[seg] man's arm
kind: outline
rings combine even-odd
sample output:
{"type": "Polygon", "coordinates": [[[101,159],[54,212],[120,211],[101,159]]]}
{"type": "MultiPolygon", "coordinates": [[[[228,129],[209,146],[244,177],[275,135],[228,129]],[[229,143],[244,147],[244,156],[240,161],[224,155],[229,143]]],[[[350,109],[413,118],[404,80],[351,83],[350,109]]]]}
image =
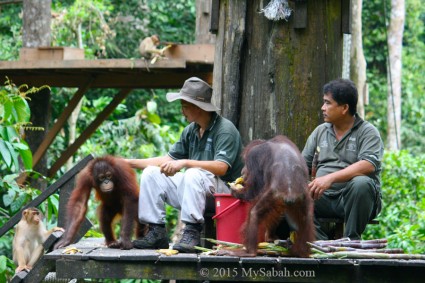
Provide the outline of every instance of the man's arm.
{"type": "Polygon", "coordinates": [[[166,162],[173,160],[170,156],[166,155],[167,156],[156,157],[144,159],[126,159],[127,163],[132,167],[138,169],[144,169],[148,166],[159,166],[165,163],[166,162]]]}
{"type": "Polygon", "coordinates": [[[317,178],[310,182],[308,186],[313,199],[319,199],[324,192],[334,183],[339,183],[346,182],[357,176],[368,175],[375,171],[374,165],[368,161],[364,160],[361,160],[355,163],[354,163],[343,169],[317,178]]]}
{"type": "Polygon", "coordinates": [[[200,168],[208,171],[217,176],[224,176],[227,171],[229,167],[227,163],[220,161],[202,161],[186,159],[175,160],[171,159],[170,161],[165,162],[160,166],[161,172],[169,176],[171,176],[178,172],[184,168],[200,168]]]}

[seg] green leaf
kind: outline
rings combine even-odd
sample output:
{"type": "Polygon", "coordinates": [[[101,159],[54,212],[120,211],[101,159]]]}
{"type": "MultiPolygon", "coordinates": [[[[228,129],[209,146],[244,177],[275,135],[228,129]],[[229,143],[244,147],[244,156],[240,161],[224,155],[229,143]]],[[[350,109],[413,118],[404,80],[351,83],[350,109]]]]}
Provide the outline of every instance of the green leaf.
{"type": "Polygon", "coordinates": [[[12,109],[13,116],[16,122],[29,122],[30,118],[30,110],[29,106],[27,102],[24,98],[20,97],[18,97],[14,100],[13,107],[13,111],[12,109]]]}
{"type": "Polygon", "coordinates": [[[26,194],[21,194],[23,195],[19,195],[14,202],[11,203],[10,207],[12,212],[16,213],[16,212],[20,210],[27,201],[28,197],[26,194]]]}
{"type": "Polygon", "coordinates": [[[159,124],[161,123],[161,119],[160,118],[157,114],[148,113],[148,119],[151,123],[155,124],[159,124]]]}
{"type": "MultiPolygon", "coordinates": [[[[18,160],[19,154],[17,150],[16,152],[13,146],[10,142],[5,142],[6,145],[9,150],[13,164],[17,170],[19,167],[19,162],[18,160]]],[[[9,165],[12,166],[12,164],[9,165]]]]}
{"type": "Polygon", "coordinates": [[[0,255],[0,273],[4,273],[6,271],[7,265],[7,260],[6,256],[2,255],[1,257],[0,255]]]}
{"type": "Polygon", "coordinates": [[[12,111],[13,104],[12,103],[9,99],[2,104],[0,106],[0,120],[8,121],[11,115],[12,111]]]}
{"type": "Polygon", "coordinates": [[[2,139],[0,139],[0,154],[5,162],[7,167],[10,167],[12,162],[12,157],[10,152],[6,144],[6,142],[2,139]]]}
{"type": "Polygon", "coordinates": [[[16,149],[21,150],[27,150],[29,148],[28,145],[24,144],[25,143],[20,143],[14,142],[13,144],[12,142],[12,146],[16,149]]]}
{"type": "Polygon", "coordinates": [[[22,161],[24,165],[25,169],[29,170],[32,169],[33,162],[33,158],[32,153],[27,144],[21,143],[21,145],[25,145],[27,147],[24,149],[20,149],[19,151],[22,161]]]}
{"type": "Polygon", "coordinates": [[[5,129],[7,137],[5,138],[10,142],[12,142],[16,140],[20,140],[20,136],[16,129],[12,126],[9,126],[5,129]]]}
{"type": "Polygon", "coordinates": [[[11,205],[13,202],[16,196],[16,191],[12,189],[10,189],[7,194],[3,195],[3,200],[4,204],[6,207],[11,205]]]}

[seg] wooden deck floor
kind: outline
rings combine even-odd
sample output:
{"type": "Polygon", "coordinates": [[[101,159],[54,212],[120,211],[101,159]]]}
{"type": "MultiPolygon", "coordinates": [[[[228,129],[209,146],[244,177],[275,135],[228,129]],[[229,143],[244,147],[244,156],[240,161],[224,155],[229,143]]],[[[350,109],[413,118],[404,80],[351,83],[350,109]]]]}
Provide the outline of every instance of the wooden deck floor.
{"type": "Polygon", "coordinates": [[[198,254],[180,254],[168,256],[159,253],[154,250],[119,250],[106,248],[102,243],[103,239],[86,239],[75,245],[82,252],[71,255],[63,254],[63,249],[56,250],[43,256],[45,260],[55,262],[56,278],[112,278],[121,279],[128,278],[190,280],[205,281],[252,281],[275,282],[420,282],[425,272],[425,260],[389,260],[343,259],[335,260],[290,258],[286,257],[259,257],[243,258],[223,256],[213,256],[198,254]]]}

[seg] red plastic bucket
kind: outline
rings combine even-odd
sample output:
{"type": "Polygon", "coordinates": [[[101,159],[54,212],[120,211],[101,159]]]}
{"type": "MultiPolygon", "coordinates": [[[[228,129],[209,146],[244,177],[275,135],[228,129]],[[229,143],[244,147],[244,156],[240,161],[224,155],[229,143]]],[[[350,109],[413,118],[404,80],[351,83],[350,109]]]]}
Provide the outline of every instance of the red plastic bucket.
{"type": "Polygon", "coordinates": [[[232,242],[237,243],[242,243],[243,239],[242,240],[241,229],[247,217],[250,207],[250,203],[233,197],[231,194],[214,194],[215,198],[215,214],[212,218],[216,220],[216,234],[217,240],[232,242]]]}

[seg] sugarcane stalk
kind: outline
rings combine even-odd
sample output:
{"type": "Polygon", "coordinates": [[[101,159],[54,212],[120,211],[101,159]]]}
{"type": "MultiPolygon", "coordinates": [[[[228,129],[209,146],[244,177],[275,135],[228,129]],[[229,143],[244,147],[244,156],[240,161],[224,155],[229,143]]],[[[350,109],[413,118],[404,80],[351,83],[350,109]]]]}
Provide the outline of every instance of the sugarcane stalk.
{"type": "Polygon", "coordinates": [[[331,240],[318,240],[313,243],[323,246],[330,245],[331,245],[335,243],[342,242],[352,241],[349,239],[351,238],[339,238],[341,239],[331,240]]]}
{"type": "Polygon", "coordinates": [[[358,249],[376,249],[383,248],[387,247],[387,243],[370,243],[372,244],[366,243],[340,243],[340,246],[345,247],[350,247],[358,249]]]}
{"type": "Polygon", "coordinates": [[[328,241],[322,242],[316,241],[315,244],[322,247],[330,246],[337,247],[350,247],[358,249],[375,249],[384,248],[388,245],[386,241],[378,241],[374,242],[368,241],[328,241]]]}
{"type": "Polygon", "coordinates": [[[227,247],[238,248],[243,248],[243,245],[238,243],[236,243],[225,241],[218,240],[210,238],[206,238],[204,239],[210,242],[218,245],[222,245],[227,247]]]}
{"type": "MultiPolygon", "coordinates": [[[[421,259],[421,260],[425,259],[425,255],[419,254],[397,254],[379,253],[375,253],[355,251],[348,251],[344,252],[338,252],[328,253],[330,259],[331,258],[342,258],[363,259],[421,259]]],[[[321,253],[320,257],[323,258],[322,255],[321,253]]]]}
{"type": "Polygon", "coordinates": [[[349,242],[358,243],[386,243],[389,241],[385,238],[381,238],[383,239],[379,239],[363,240],[352,240],[349,242]]]}
{"type": "Polygon", "coordinates": [[[315,248],[314,249],[324,253],[330,252],[330,251],[329,247],[323,247],[319,245],[313,244],[315,243],[307,242],[307,243],[311,248],[315,248]]]}
{"type": "Polygon", "coordinates": [[[215,250],[211,249],[210,249],[199,246],[194,246],[194,249],[199,250],[203,252],[211,252],[215,250]]]}

